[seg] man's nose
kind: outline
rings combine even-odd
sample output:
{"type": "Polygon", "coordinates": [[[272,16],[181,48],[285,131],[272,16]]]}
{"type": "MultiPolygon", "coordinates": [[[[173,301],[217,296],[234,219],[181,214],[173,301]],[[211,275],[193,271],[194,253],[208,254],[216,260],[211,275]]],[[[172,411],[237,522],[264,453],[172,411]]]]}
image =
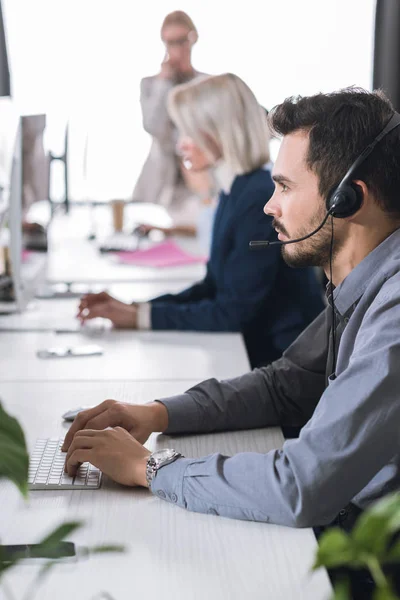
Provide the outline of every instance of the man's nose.
{"type": "Polygon", "coordinates": [[[263,210],[266,215],[268,215],[279,218],[282,214],[280,205],[278,200],[276,196],[277,196],[275,191],[274,193],[267,203],[265,205],[263,210]]]}

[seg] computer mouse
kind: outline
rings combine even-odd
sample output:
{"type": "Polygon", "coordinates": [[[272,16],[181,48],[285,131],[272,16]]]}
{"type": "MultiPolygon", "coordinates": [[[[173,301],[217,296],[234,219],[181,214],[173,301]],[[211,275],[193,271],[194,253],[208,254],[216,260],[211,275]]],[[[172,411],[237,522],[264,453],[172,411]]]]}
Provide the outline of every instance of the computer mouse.
{"type": "Polygon", "coordinates": [[[87,409],[92,407],[85,406],[87,407],[81,407],[74,409],[69,410],[62,415],[62,418],[66,421],[72,422],[80,412],[87,409]]]}

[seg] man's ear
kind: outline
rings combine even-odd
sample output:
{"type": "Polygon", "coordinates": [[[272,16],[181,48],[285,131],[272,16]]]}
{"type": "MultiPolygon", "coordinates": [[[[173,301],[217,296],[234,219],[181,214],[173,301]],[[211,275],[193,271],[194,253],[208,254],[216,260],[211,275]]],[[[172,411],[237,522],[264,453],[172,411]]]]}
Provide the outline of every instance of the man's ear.
{"type": "Polygon", "coordinates": [[[362,195],[362,201],[361,205],[357,211],[349,219],[350,221],[353,217],[356,221],[360,212],[363,212],[363,209],[369,209],[372,202],[376,207],[376,203],[374,198],[374,194],[369,186],[362,180],[357,179],[352,181],[352,185],[357,187],[359,191],[358,193],[362,195]]]}
{"type": "Polygon", "coordinates": [[[364,181],[360,180],[354,180],[351,182],[361,187],[362,189],[363,196],[366,196],[364,195],[369,194],[370,196],[371,192],[370,189],[364,181]]]}

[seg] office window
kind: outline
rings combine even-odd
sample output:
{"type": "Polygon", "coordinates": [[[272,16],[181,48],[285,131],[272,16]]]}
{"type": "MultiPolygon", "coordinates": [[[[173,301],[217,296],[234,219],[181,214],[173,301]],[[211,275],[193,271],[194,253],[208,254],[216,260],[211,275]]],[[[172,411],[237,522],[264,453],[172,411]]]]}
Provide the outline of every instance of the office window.
{"type": "Polygon", "coordinates": [[[76,197],[112,198],[129,196],[149,147],[149,137],[142,131],[139,101],[139,85],[141,77],[158,72],[164,52],[159,36],[159,27],[166,13],[177,8],[187,10],[199,29],[199,41],[194,50],[194,63],[197,69],[208,73],[235,72],[251,86],[262,104],[269,108],[290,95],[328,91],[350,85],[371,86],[375,0],[335,0],[330,2],[318,0],[263,0],[248,0],[244,2],[179,0],[155,0],[137,3],[124,0],[3,0],[8,37],[14,97],[22,113],[46,112],[48,116],[48,141],[51,146],[60,144],[62,127],[67,114],[71,120],[71,194],[76,197]],[[83,157],[87,132],[88,136],[86,174],[84,179],[83,157]]]}

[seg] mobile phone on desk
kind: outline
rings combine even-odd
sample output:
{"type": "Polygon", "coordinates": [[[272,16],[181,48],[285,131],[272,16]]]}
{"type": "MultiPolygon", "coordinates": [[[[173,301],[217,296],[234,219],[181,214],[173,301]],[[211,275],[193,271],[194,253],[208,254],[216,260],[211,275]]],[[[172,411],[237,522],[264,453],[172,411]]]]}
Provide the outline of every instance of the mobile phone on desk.
{"type": "Polygon", "coordinates": [[[70,542],[62,541],[51,547],[44,548],[37,544],[24,544],[0,545],[0,564],[7,565],[17,559],[19,564],[25,564],[32,562],[31,564],[46,563],[50,560],[55,560],[63,562],[69,562],[77,560],[77,556],[74,543],[70,542]]]}
{"type": "Polygon", "coordinates": [[[101,346],[95,345],[82,345],[80,346],[69,347],[67,346],[53,347],[45,349],[38,350],[36,354],[38,358],[58,358],[79,357],[90,356],[103,355],[103,350],[101,346]]]}

